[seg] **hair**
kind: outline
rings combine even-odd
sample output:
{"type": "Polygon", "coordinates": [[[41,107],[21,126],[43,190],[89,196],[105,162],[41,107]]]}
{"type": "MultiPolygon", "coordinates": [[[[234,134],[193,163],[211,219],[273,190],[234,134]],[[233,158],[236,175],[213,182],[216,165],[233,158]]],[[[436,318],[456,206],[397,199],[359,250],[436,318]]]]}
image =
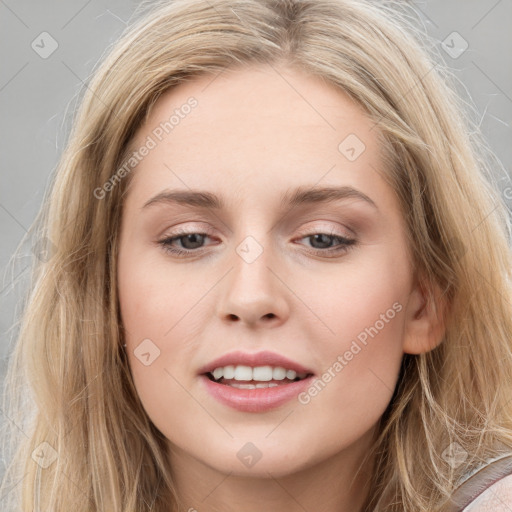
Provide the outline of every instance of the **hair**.
{"type": "Polygon", "coordinates": [[[434,349],[420,355],[404,354],[396,390],[380,422],[370,455],[376,460],[369,475],[369,493],[362,512],[441,512],[466,473],[512,446],[512,323],[510,217],[498,191],[494,171],[501,167],[481,136],[470,106],[457,91],[458,85],[427,36],[416,25],[405,3],[389,1],[335,0],[167,0],[140,6],[139,16],[108,51],[94,71],[73,118],[72,130],[32,230],[45,257],[34,258],[31,281],[5,383],[3,408],[10,419],[3,453],[14,452],[0,491],[14,511],[51,510],[55,512],[180,510],[163,435],[155,428],[140,402],[125,354],[117,291],[118,232],[125,195],[133,174],[120,179],[101,200],[93,192],[110,180],[129,155],[130,142],[162,93],[198,76],[261,64],[284,65],[317,77],[347,93],[373,121],[381,140],[386,179],[396,193],[406,221],[414,272],[423,284],[429,306],[444,316],[444,340],[434,349]],[[445,450],[452,445],[468,455],[463,464],[448,464],[445,450]]]}

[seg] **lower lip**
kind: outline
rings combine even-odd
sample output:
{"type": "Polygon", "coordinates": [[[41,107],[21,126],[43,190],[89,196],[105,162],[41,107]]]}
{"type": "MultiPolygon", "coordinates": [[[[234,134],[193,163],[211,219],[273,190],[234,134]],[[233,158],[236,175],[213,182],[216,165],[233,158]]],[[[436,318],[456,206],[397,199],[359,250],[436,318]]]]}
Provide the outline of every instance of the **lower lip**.
{"type": "Polygon", "coordinates": [[[200,377],[206,387],[207,391],[216,399],[223,404],[243,412],[262,412],[276,408],[289,401],[310,386],[314,376],[310,376],[302,380],[267,388],[245,389],[241,389],[218,383],[211,380],[205,375],[201,375],[200,377]]]}

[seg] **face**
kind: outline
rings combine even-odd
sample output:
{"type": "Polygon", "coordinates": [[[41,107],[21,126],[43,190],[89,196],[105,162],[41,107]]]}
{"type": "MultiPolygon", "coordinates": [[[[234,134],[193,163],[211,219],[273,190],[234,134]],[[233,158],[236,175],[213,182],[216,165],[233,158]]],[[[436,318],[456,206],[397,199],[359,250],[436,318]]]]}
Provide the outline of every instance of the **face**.
{"type": "Polygon", "coordinates": [[[389,403],[397,381],[401,359],[411,341],[409,322],[415,291],[404,220],[393,191],[385,181],[376,126],[346,94],[300,71],[260,66],[194,79],[162,95],[132,142],[133,149],[149,148],[134,171],[123,209],[118,266],[118,291],[130,367],[138,394],[150,419],[168,440],[171,457],[176,461],[189,459],[223,473],[284,476],[341,454],[364,453],[376,424],[389,403]],[[243,367],[271,366],[254,375],[235,368],[235,379],[228,368],[222,384],[213,382],[201,372],[217,358],[237,351],[250,356],[267,352],[287,358],[285,371],[298,364],[313,375],[296,382],[281,379],[279,359],[238,359],[243,367]],[[275,386],[243,390],[232,386],[252,380],[267,386],[269,374],[275,386]]]}

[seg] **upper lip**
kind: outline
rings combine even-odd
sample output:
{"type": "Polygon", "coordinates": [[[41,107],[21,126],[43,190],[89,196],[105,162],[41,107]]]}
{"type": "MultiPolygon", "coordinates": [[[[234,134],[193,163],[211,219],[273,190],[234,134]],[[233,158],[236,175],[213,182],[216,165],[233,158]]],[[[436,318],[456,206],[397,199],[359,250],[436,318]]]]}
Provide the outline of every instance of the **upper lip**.
{"type": "Polygon", "coordinates": [[[254,367],[261,366],[270,366],[277,367],[277,366],[296,371],[298,373],[302,373],[313,374],[311,370],[288,358],[279,354],[269,351],[263,351],[255,353],[250,353],[239,351],[233,351],[222,356],[208,363],[199,370],[199,374],[204,374],[210,372],[219,367],[243,365],[254,367]]]}

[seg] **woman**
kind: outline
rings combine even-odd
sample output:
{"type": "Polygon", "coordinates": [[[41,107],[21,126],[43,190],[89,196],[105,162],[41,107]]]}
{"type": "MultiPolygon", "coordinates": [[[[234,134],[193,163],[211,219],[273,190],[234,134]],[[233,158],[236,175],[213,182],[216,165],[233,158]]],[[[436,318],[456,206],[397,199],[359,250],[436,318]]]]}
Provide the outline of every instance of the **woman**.
{"type": "MultiPolygon", "coordinates": [[[[24,425],[7,482],[23,481],[10,495],[22,510],[196,511],[304,510],[350,512],[480,510],[494,498],[493,510],[509,506],[512,441],[512,369],[509,222],[488,165],[477,150],[478,141],[456,97],[398,10],[359,0],[162,1],[125,33],[95,73],[84,98],[38,225],[50,251],[39,264],[9,374],[8,397],[15,397],[17,376],[27,374],[36,413],[32,423],[24,425]]],[[[10,415],[22,425],[26,410],[13,403],[10,415]]]]}

